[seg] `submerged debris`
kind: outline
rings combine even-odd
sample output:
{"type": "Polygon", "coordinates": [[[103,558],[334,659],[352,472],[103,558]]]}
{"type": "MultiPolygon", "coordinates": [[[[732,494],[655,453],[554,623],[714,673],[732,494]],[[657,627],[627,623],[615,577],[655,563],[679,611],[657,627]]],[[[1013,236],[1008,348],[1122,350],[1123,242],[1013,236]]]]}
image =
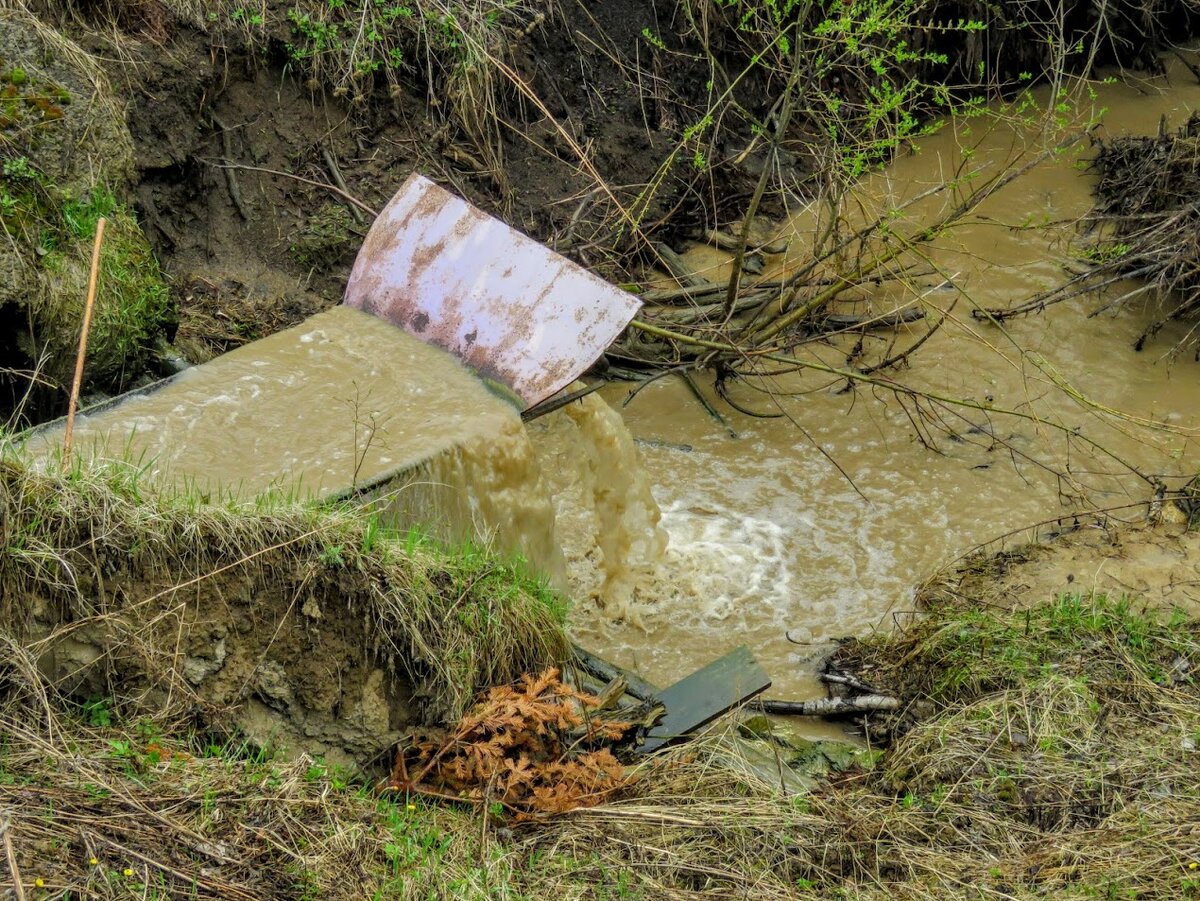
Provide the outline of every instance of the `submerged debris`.
{"type": "MultiPolygon", "coordinates": [[[[1169,321],[1194,317],[1200,310],[1200,187],[1200,115],[1193,113],[1179,131],[1167,133],[1164,122],[1156,136],[1124,136],[1102,143],[1094,165],[1100,177],[1095,189],[1097,201],[1095,215],[1104,232],[1092,255],[1100,270],[1138,277],[1154,289],[1162,304],[1163,315],[1149,326],[1137,342],[1138,350],[1169,321]]],[[[1132,297],[1143,291],[1137,287],[1126,296],[1132,297]]]]}

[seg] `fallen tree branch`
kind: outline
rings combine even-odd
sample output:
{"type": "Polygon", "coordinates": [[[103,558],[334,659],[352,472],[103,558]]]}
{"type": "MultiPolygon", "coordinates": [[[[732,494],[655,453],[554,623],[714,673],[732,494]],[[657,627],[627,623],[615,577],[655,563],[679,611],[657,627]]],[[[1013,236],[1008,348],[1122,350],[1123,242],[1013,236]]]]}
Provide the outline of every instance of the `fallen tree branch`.
{"type": "MultiPolygon", "coordinates": [[[[939,217],[936,221],[907,236],[891,231],[895,240],[890,247],[883,245],[872,261],[864,264],[838,282],[819,292],[800,306],[788,309],[785,302],[783,312],[748,335],[750,345],[760,346],[771,341],[836,298],[845,290],[866,281],[879,270],[918,244],[927,243],[948,230],[966,215],[1000,190],[1041,163],[1064,151],[1091,133],[1087,130],[1070,135],[1049,148],[1033,156],[1020,167],[1006,171],[988,180],[953,209],[939,217]]],[[[876,228],[885,223],[881,219],[876,228]]]]}
{"type": "MultiPolygon", "coordinates": [[[[738,238],[714,229],[705,230],[704,236],[706,241],[719,249],[728,250],[735,250],[740,246],[738,238]]],[[[747,253],[759,252],[772,255],[779,255],[785,253],[788,248],[788,242],[781,240],[747,246],[747,253]]],[[[725,286],[716,286],[722,290],[725,286]]]]}
{"type": "Polygon", "coordinates": [[[901,706],[899,700],[894,697],[879,695],[864,695],[851,698],[829,698],[806,701],[789,701],[766,699],[756,701],[747,706],[765,713],[777,715],[833,717],[873,712],[895,711],[901,706]]]}
{"type": "Polygon", "coordinates": [[[763,360],[786,364],[796,370],[811,370],[846,379],[855,384],[870,385],[890,391],[897,399],[906,398],[950,408],[974,409],[992,415],[1004,415],[1035,423],[1078,441],[1104,455],[1153,487],[1158,485],[1156,477],[1146,473],[1114,451],[1075,429],[1058,422],[1040,417],[1032,413],[965,398],[954,397],[940,392],[919,390],[884,377],[865,374],[861,371],[831,366],[816,360],[804,360],[783,355],[778,347],[758,348],[747,350],[727,343],[708,340],[691,335],[662,328],[635,318],[629,325],[642,332],[682,344],[726,352],[747,362],[763,360]]]}
{"type": "Polygon", "coordinates": [[[683,287],[706,287],[710,284],[708,280],[694,272],[678,253],[664,243],[659,242],[654,245],[654,250],[665,267],[669,272],[683,287]]]}
{"type": "Polygon", "coordinates": [[[909,324],[926,318],[926,312],[916,307],[888,313],[872,315],[828,314],[822,318],[821,323],[839,328],[869,327],[892,328],[902,324],[909,324]]]}
{"type": "Polygon", "coordinates": [[[321,188],[337,195],[358,207],[373,218],[378,218],[378,212],[358,199],[334,185],[279,170],[236,163],[227,160],[222,162],[203,161],[218,168],[229,170],[237,170],[258,172],[275,176],[287,178],[321,188]]]}
{"type": "Polygon", "coordinates": [[[605,385],[605,381],[600,381],[563,395],[554,396],[522,412],[521,417],[524,422],[528,422],[559,409],[596,391],[605,385]]]}

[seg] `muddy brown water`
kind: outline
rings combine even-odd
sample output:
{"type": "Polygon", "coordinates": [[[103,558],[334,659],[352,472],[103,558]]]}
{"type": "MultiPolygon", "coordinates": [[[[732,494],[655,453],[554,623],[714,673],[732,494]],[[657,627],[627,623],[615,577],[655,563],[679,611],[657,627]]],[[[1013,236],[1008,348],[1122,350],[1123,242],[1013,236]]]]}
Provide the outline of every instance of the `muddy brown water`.
{"type": "MultiPolygon", "coordinates": [[[[660,560],[633,567],[606,608],[600,605],[613,584],[594,536],[605,529],[588,509],[595,475],[576,464],[581,452],[563,416],[535,427],[546,471],[559,497],[558,525],[578,601],[571,618],[579,640],[658,683],[669,683],[738,644],[748,644],[775,679],[774,696],[809,697],[822,692],[812,670],[835,638],[891,628],[894,618],[911,610],[919,582],[977,543],[1084,506],[1108,507],[1147,499],[1147,482],[1050,426],[1077,428],[1147,474],[1190,475],[1196,471],[1196,435],[1200,433],[1200,367],[1191,354],[1170,355],[1186,328],[1167,328],[1139,354],[1132,347],[1156,311],[1136,304],[1096,314],[1112,295],[1077,299],[999,327],[971,320],[971,308],[1012,306],[1063,280],[1065,264],[1081,245],[1073,220],[1090,210],[1092,176],[1079,165],[1091,150],[1086,145],[1038,167],[988,200],[969,224],[938,240],[930,255],[942,272],[909,289],[883,288],[848,310],[883,312],[921,296],[932,319],[957,299],[947,324],[896,377],[909,385],[1028,413],[1041,422],[968,410],[955,424],[961,440],[938,440],[936,451],[922,447],[905,412],[886,393],[867,389],[841,394],[842,383],[814,373],[772,380],[775,399],[742,384],[734,397],[753,408],[786,413],[788,419],[751,419],[722,406],[730,429],[714,421],[676,378],[655,381],[628,403],[630,384],[610,384],[602,394],[625,418],[662,513],[660,527],[670,541],[660,560]],[[1062,481],[1020,455],[1071,475],[1062,481]],[[814,441],[845,471],[845,476],[821,454],[814,441]],[[938,288],[944,274],[954,285],[938,288]]],[[[1058,138],[1029,127],[976,120],[939,134],[862,186],[857,195],[867,210],[898,201],[931,187],[959,162],[962,146],[974,147],[974,161],[997,167],[1058,138]]],[[[1166,79],[1098,85],[1095,105],[1107,108],[1101,133],[1152,133],[1164,115],[1172,127],[1200,106],[1200,88],[1183,65],[1171,65],[1166,79]]],[[[768,258],[767,276],[794,265],[811,245],[815,221],[802,209],[780,232],[793,239],[787,258],[768,258]]],[[[687,258],[716,281],[727,273],[727,253],[699,247],[687,258]]],[[[811,355],[833,365],[843,365],[848,344],[832,342],[811,355]]],[[[882,355],[893,335],[868,339],[868,351],[882,355]]],[[[924,332],[919,322],[900,335],[900,347],[924,332]]]]}

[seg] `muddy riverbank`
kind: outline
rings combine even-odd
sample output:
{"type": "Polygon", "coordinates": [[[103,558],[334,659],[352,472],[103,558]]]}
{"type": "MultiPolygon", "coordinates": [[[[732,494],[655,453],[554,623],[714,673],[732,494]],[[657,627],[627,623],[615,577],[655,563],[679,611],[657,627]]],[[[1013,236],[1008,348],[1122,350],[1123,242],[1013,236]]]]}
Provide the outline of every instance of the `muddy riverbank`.
{"type": "MultiPolygon", "coordinates": [[[[132,151],[123,205],[159,264],[174,307],[109,390],[148,378],[164,348],[238,377],[180,378],[137,439],[138,464],[33,467],[0,443],[0,872],[26,896],[307,897],[858,897],[1191,897],[1200,895],[1200,803],[1195,784],[1200,544],[1191,530],[1200,400],[1194,355],[1177,353],[1190,324],[1171,324],[1135,349],[1157,311],[1093,294],[1002,325],[972,313],[1021,304],[1097,258],[1078,222],[1092,205],[1086,129],[1151,134],[1200,108],[1196,53],[1157,53],[1196,24],[1184,4],[1071,4],[1021,4],[1031,22],[1009,20],[1013,5],[907,4],[905,28],[876,30],[878,4],[815,5],[823,22],[780,23],[758,6],[617,0],[567,6],[128,0],[100,4],[0,1],[3,8],[29,5],[91,56],[123,102],[132,151]],[[336,305],[370,215],[414,169],[632,290],[654,290],[643,325],[609,356],[623,380],[525,427],[461,368],[340,332],[326,371],[304,359],[318,332],[266,367],[255,344],[336,305]],[[568,636],[665,686],[738,644],[749,644],[782,698],[824,695],[815,670],[825,659],[895,699],[897,711],[858,722],[855,749],[807,743],[797,733],[845,738],[844,722],[794,726],[734,712],[702,740],[648,760],[620,757],[604,804],[555,816],[519,816],[491,795],[500,775],[485,772],[468,797],[389,792],[372,776],[420,740],[440,746],[482,690],[564,659],[568,636]],[[352,507],[233,501],[219,491],[158,492],[170,463],[220,482],[228,448],[246,448],[245,479],[290,490],[287,468],[340,482],[422,456],[421,435],[469,441],[470,463],[424,473],[461,490],[461,519],[537,535],[532,558],[565,559],[569,605],[526,571],[469,542],[450,548],[352,507]],[[419,385],[440,399],[432,426],[410,408],[375,441],[377,405],[351,389],[360,377],[392,396],[419,385]],[[712,344],[814,301],[809,312],[757,341],[746,367],[712,344]],[[195,404],[229,408],[193,440],[155,429],[195,404]],[[286,392],[269,419],[238,421],[266,369],[286,392]],[[750,238],[744,295],[725,308],[731,234],[750,238]],[[924,133],[935,101],[961,104],[942,131],[924,133]],[[289,427],[311,439],[312,457],[287,459],[289,427]],[[798,84],[821,102],[787,112],[798,84]],[[836,52],[826,71],[801,41],[836,52]],[[972,198],[951,229],[928,227],[972,198]]],[[[0,59],[0,189],[25,184],[22,199],[80,200],[51,190],[7,133],[14,101],[47,128],[75,114],[21,95],[29,74],[0,59]]],[[[0,336],[9,414],[38,354],[12,330],[0,336]]],[[[60,410],[62,359],[20,425],[60,410]]],[[[26,229],[37,272],[58,248],[26,229]]],[[[96,218],[64,221],[84,245],[96,218]]],[[[0,323],[38,335],[20,315],[0,323]]]]}
{"type": "MultiPolygon", "coordinates": [[[[491,821],[472,805],[418,796],[384,797],[352,773],[320,760],[276,757],[255,742],[229,741],[183,718],[98,697],[83,704],[63,700],[30,656],[9,643],[2,648],[0,791],[13,848],[4,865],[28,892],[86,892],[114,898],[152,887],[162,897],[356,898],[375,893],[398,897],[490,897],[500,890],[532,897],[720,897],[793,898],[976,898],[980,887],[1002,898],[1191,897],[1200,848],[1193,839],[1200,805],[1195,789],[1197,620],[1099,594],[1017,598],[992,590],[996,575],[1016,584],[1037,576],[1050,550],[1034,549],[975,560],[922,593],[923,612],[892,634],[850,644],[837,655],[842,669],[901,699],[902,710],[870,723],[871,751],[837,757],[777,733],[753,715],[728,722],[705,739],[631,769],[629,785],[604,805],[550,818],[491,821]],[[764,759],[775,767],[795,762],[812,782],[800,796],[761,776],[764,759]],[[755,736],[771,750],[757,760],[737,751],[736,736],[755,736]]],[[[1166,532],[1157,539],[1196,557],[1195,535],[1166,532]]],[[[1107,543],[1146,541],[1109,529],[1107,543]]],[[[300,560],[309,552],[296,545],[287,554],[300,560]]]]}
{"type": "MultiPolygon", "coordinates": [[[[335,304],[370,216],[414,168],[631,289],[674,292],[701,278],[705,298],[656,294],[642,324],[609,355],[624,380],[525,427],[464,371],[337,332],[342,351],[324,371],[285,353],[274,377],[295,393],[260,421],[212,418],[197,438],[136,433],[139,465],[30,468],[4,445],[0,473],[0,675],[0,798],[13,848],[0,865],[28,893],[244,897],[1188,897],[1198,895],[1200,801],[1195,790],[1199,553],[1192,531],[1200,408],[1196,358],[1177,352],[1191,325],[1177,322],[1138,342],[1159,311],[1096,293],[1002,324],[972,313],[1024,303],[1095,260],[1096,246],[1076,222],[1092,207],[1087,131],[1147,133],[1181,124],[1200,104],[1195,51],[1158,56],[1155,35],[1192,28],[1181,8],[1122,3],[1086,60],[1044,59],[1003,22],[871,33],[886,48],[922,36],[916,57],[822,72],[807,81],[827,117],[790,120],[785,99],[801,81],[778,34],[769,41],[773,72],[746,61],[766,27],[731,28],[729,5],[603,3],[555,10],[524,4],[458,10],[358,4],[148,2],[54,6],[60,29],[97,58],[127,108],[136,174],[125,198],[162,267],[178,316],[158,330],[192,361],[218,360],[161,395],[156,415],[187,423],[204,403],[238,407],[238,392],[204,384],[204,374],[248,367],[232,380],[246,398],[258,390],[255,343],[335,304]],[[844,736],[842,723],[786,727],[738,711],[703,740],[650,760],[621,757],[604,804],[554,817],[521,816],[494,798],[495,772],[473,782],[470,797],[423,792],[422,771],[398,794],[334,764],[386,770],[397,746],[451,747],[478,691],[562,660],[568,636],[663,686],[744,643],[773,677],[772,696],[800,699],[826,693],[815,672],[827,659],[895,699],[898,712],[857,722],[862,745],[843,754],[796,736],[844,736]],[[528,507],[545,558],[563,548],[570,602],[483,547],[441,545],[352,507],[232,501],[208,491],[158,492],[172,460],[218,482],[230,446],[248,446],[241,472],[261,486],[292,465],[338,481],[409,458],[457,424],[474,430],[461,514],[484,527],[528,507]],[[353,403],[342,379],[375,378],[393,397],[415,365],[440,404],[427,433],[397,422],[395,447],[359,441],[377,406],[353,403]],[[847,141],[811,125],[862,125],[872,86],[933,85],[941,51],[955,51],[941,81],[984,71],[978,104],[965,91],[896,98],[895,115],[847,141]],[[746,288],[770,292],[724,306],[732,234],[754,243],[746,288]],[[814,304],[729,366],[731,333],[814,304]],[[939,131],[914,116],[936,97],[962,104],[939,131]],[[306,371],[338,392],[297,416],[306,371]],[[280,462],[291,428],[309,433],[315,456],[280,462]],[[1149,70],[1096,69],[1091,83],[1067,75],[1115,60],[1149,70]],[[1134,25],[1150,37],[1120,56],[1134,25]],[[763,185],[756,220],[739,220],[763,185]]],[[[850,53],[870,6],[853,3],[819,38],[850,53]]],[[[1100,36],[1090,5],[1071,5],[1058,37],[1100,36]]],[[[58,384],[26,419],[47,417],[62,404],[58,384]]],[[[19,167],[4,143],[7,185],[19,167]]]]}

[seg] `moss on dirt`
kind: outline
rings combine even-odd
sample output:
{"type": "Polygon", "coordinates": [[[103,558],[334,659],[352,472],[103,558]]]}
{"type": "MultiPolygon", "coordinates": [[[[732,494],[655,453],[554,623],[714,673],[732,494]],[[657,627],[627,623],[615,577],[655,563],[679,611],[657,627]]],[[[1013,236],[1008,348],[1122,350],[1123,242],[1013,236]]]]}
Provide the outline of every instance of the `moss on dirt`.
{"type": "Polygon", "coordinates": [[[153,346],[170,314],[169,294],[157,264],[131,211],[118,202],[108,189],[99,185],[79,199],[25,171],[20,162],[4,170],[22,173],[0,178],[0,205],[6,196],[15,198],[12,217],[0,217],[6,229],[36,261],[36,285],[25,299],[33,325],[20,341],[30,362],[45,359],[41,374],[58,385],[66,385],[73,370],[84,309],[92,248],[98,221],[103,216],[107,221],[101,260],[97,300],[90,333],[87,366],[88,384],[105,391],[120,390],[144,372],[153,346]]]}
{"type": "Polygon", "coordinates": [[[326,202],[308,216],[293,236],[289,249],[294,260],[303,267],[324,272],[346,259],[356,248],[353,219],[344,206],[333,202],[326,202]]]}
{"type": "Polygon", "coordinates": [[[88,384],[103,390],[117,390],[142,373],[152,346],[168,319],[168,295],[157,264],[131,212],[116,197],[129,186],[133,173],[133,150],[122,112],[95,63],[78,47],[31,16],[16,10],[0,10],[0,233],[0,314],[23,325],[0,344],[0,367],[38,373],[51,409],[62,404],[74,365],[96,223],[101,215],[109,219],[93,330],[89,344],[88,384]]]}

